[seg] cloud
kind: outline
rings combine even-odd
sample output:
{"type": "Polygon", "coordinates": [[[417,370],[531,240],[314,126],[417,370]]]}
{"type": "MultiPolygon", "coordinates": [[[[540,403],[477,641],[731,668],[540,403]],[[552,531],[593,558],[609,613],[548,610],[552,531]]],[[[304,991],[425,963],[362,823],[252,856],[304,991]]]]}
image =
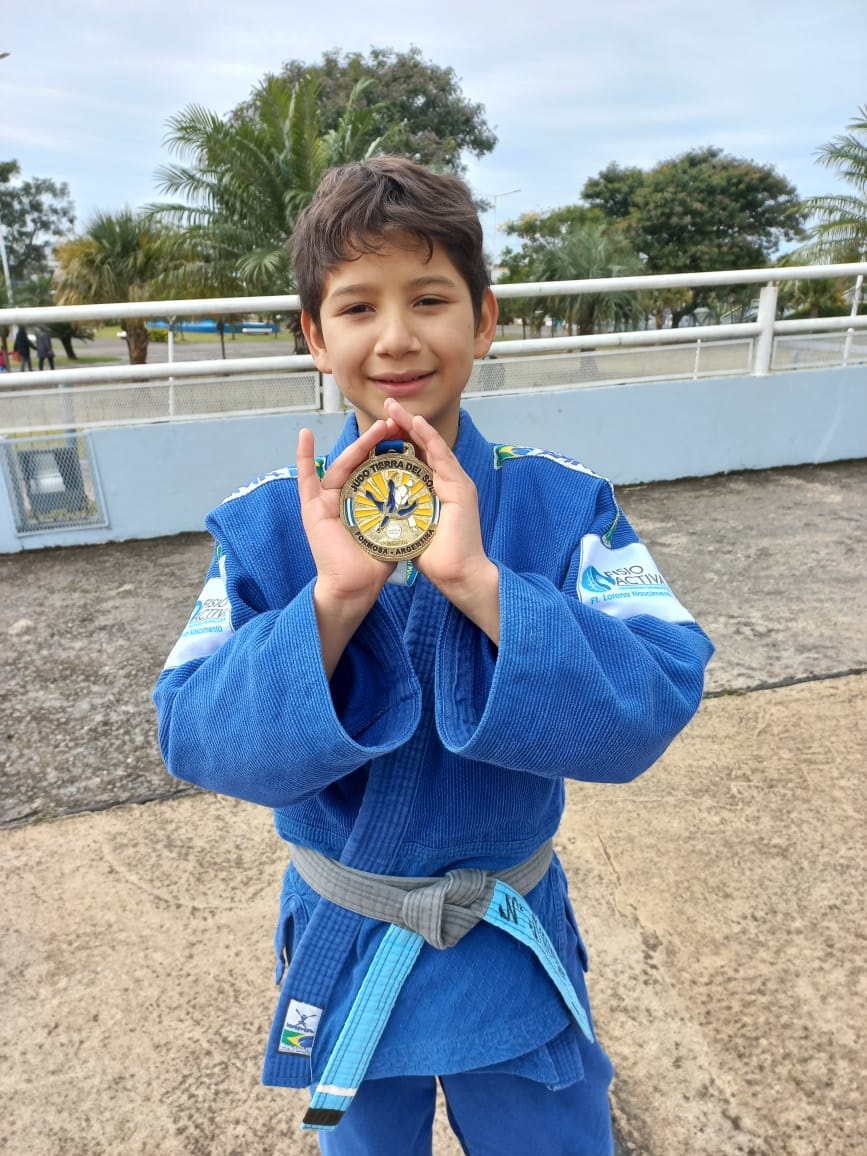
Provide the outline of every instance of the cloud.
{"type": "Polygon", "coordinates": [[[863,77],[867,72],[867,7],[862,0],[836,0],[831,10],[810,0],[727,0],[726,5],[683,5],[682,0],[626,0],[600,5],[551,0],[543,7],[505,0],[497,4],[446,0],[430,7],[383,0],[374,8],[333,0],[319,20],[276,0],[249,0],[241,7],[226,0],[152,0],[145,9],[98,0],[29,0],[25,19],[4,28],[10,57],[0,63],[6,152],[19,158],[26,173],[68,181],[81,218],[100,209],[156,199],[153,173],[169,159],[163,144],[167,119],[192,102],[224,114],[246,97],[257,82],[287,59],[317,61],[328,48],[367,53],[371,44],[403,50],[415,43],[426,58],[454,69],[466,98],[482,103],[500,141],[493,155],[469,163],[470,180],[479,191],[523,190],[499,203],[497,218],[574,201],[584,181],[612,161],[648,167],[663,159],[708,143],[777,167],[805,196],[833,189],[834,175],[815,166],[815,148],[840,132],[864,100],[863,77]]]}

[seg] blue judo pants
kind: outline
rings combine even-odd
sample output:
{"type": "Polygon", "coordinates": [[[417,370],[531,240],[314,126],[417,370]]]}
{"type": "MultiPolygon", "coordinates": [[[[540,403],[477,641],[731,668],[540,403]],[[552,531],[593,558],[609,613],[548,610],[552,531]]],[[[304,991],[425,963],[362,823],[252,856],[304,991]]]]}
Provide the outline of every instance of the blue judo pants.
{"type": "MultiPolygon", "coordinates": [[[[499,1074],[463,1074],[441,1077],[450,1124],[467,1156],[525,1156],[533,1152],[544,1152],[546,1156],[613,1156],[613,1143],[608,1093],[613,1068],[599,1045],[584,1051],[585,1079],[558,1092],[525,1078],[499,1074]]],[[[397,1077],[364,1081],[338,1129],[318,1135],[322,1156],[431,1156],[436,1090],[435,1077],[397,1077]]]]}

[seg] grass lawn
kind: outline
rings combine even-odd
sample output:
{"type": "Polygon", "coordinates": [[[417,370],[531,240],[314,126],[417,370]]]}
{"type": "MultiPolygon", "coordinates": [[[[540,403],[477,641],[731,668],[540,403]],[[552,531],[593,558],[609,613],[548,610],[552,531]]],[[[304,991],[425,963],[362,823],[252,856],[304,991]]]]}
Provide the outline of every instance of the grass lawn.
{"type": "Polygon", "coordinates": [[[78,354],[77,358],[73,360],[63,355],[55,357],[56,368],[69,367],[75,368],[76,366],[93,364],[100,365],[110,363],[126,362],[127,358],[122,355],[116,357],[82,354],[78,354]]]}
{"type": "MultiPolygon", "coordinates": [[[[277,342],[294,341],[294,336],[289,330],[284,329],[275,335],[262,333],[246,334],[225,334],[225,341],[227,345],[233,342],[252,342],[273,341],[277,342]]],[[[220,338],[217,332],[210,333],[175,333],[174,338],[175,343],[208,343],[219,342],[220,338]]],[[[96,336],[100,338],[122,340],[117,337],[121,327],[115,326],[108,326],[95,330],[96,336]]],[[[150,344],[166,344],[167,340],[156,342],[151,331],[150,344]]]]}

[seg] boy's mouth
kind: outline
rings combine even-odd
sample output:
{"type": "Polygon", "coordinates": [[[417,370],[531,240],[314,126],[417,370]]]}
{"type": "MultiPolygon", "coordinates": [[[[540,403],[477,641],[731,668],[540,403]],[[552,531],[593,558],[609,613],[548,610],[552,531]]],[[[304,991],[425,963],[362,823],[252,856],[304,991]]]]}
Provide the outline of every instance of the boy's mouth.
{"type": "Polygon", "coordinates": [[[433,377],[433,371],[415,371],[405,373],[373,376],[372,380],[382,389],[397,394],[410,392],[423,386],[433,377]]]}

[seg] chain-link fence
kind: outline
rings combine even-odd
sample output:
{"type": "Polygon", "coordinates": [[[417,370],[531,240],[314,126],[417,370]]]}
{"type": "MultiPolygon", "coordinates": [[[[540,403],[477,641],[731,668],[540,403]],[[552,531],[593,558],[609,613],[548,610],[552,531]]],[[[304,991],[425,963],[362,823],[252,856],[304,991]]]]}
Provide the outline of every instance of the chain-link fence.
{"type": "Polygon", "coordinates": [[[18,431],[36,432],[73,431],[96,427],[119,426],[157,421],[233,416],[255,413],[307,411],[319,409],[319,374],[313,370],[299,373],[290,372],[202,378],[167,378],[151,381],[105,385],[60,386],[46,389],[21,390],[15,377],[15,388],[0,390],[0,434],[18,431]]]}
{"type": "Polygon", "coordinates": [[[466,391],[470,394],[590,385],[671,378],[746,374],[750,373],[753,341],[748,339],[725,341],[693,341],[687,344],[590,350],[560,354],[490,357],[475,366],[466,391]]]}
{"type": "Polygon", "coordinates": [[[779,336],[775,339],[771,365],[773,370],[802,369],[832,367],[867,363],[867,332],[854,330],[849,332],[841,331],[832,333],[779,336]]]}
{"type": "MultiPolygon", "coordinates": [[[[321,408],[321,377],[315,370],[204,377],[181,377],[121,384],[65,386],[29,390],[20,388],[17,374],[11,388],[0,388],[0,434],[74,434],[90,428],[280,412],[311,412],[321,408]]],[[[516,392],[644,381],[751,374],[754,345],[752,337],[726,340],[689,340],[679,344],[602,348],[561,353],[510,356],[506,349],[474,365],[466,393],[481,394],[503,391],[516,392]]],[[[867,362],[867,332],[779,336],[775,339],[772,363],[773,370],[804,369],[867,362]]]]}
{"type": "Polygon", "coordinates": [[[44,437],[20,436],[0,439],[0,463],[11,499],[17,532],[22,533],[67,527],[102,526],[107,524],[101,492],[91,460],[86,436],[61,435],[44,437]]]}

